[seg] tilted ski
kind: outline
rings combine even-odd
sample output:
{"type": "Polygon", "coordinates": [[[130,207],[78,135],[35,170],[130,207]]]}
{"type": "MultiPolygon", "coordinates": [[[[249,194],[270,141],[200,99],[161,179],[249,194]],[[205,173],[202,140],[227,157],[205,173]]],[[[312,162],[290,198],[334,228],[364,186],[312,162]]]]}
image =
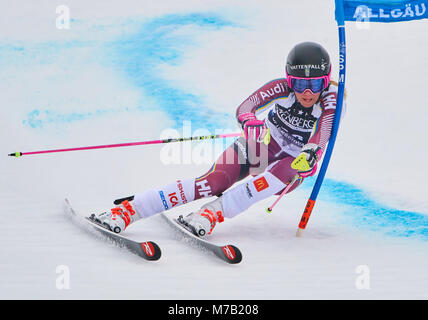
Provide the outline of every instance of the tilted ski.
{"type": "Polygon", "coordinates": [[[230,245],[218,245],[201,238],[197,236],[184,224],[183,224],[181,219],[175,219],[167,217],[166,215],[162,213],[163,218],[174,228],[182,233],[185,237],[189,239],[199,246],[213,253],[218,257],[224,261],[231,264],[236,264],[241,262],[242,258],[242,254],[240,250],[236,246],[230,245]]]}
{"type": "Polygon", "coordinates": [[[135,241],[130,239],[126,237],[115,233],[105,228],[105,227],[88,217],[83,217],[77,214],[71,205],[69,200],[65,198],[64,207],[65,211],[74,222],[83,228],[92,233],[95,231],[98,234],[109,240],[119,247],[124,248],[137,255],[147,260],[153,261],[158,260],[161,256],[161,252],[160,248],[156,243],[152,241],[142,242],[135,241]]]}

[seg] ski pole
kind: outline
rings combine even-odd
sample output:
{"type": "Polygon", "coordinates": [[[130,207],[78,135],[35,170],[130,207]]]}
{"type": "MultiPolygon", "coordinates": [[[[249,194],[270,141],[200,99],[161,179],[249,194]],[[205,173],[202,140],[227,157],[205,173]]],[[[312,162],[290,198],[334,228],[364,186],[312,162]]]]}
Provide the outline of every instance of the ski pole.
{"type": "Polygon", "coordinates": [[[212,139],[233,137],[237,137],[241,136],[241,133],[231,133],[227,134],[223,134],[202,136],[198,136],[179,138],[171,138],[160,140],[145,141],[139,142],[124,143],[103,145],[91,146],[72,148],[60,149],[46,150],[27,152],[16,152],[8,154],[8,156],[16,157],[17,158],[25,155],[29,155],[51,153],[55,153],[71,151],[77,151],[98,149],[109,148],[122,147],[143,145],[154,144],[161,144],[175,142],[180,142],[198,140],[207,140],[212,139]]]}
{"type": "Polygon", "coordinates": [[[267,213],[271,213],[273,209],[279,201],[290,189],[299,178],[298,174],[297,176],[296,174],[287,186],[283,191],[275,202],[269,207],[266,210],[267,213]]]}

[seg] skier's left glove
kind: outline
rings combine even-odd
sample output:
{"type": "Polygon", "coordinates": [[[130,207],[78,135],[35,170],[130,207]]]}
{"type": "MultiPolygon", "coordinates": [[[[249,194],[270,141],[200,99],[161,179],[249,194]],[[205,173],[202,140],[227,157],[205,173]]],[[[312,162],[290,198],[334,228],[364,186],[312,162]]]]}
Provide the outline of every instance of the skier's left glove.
{"type": "Polygon", "coordinates": [[[291,165],[292,168],[296,170],[299,176],[304,178],[312,176],[316,173],[317,169],[317,162],[321,159],[323,151],[318,145],[312,143],[308,143],[302,147],[301,153],[294,160],[291,165]]]}

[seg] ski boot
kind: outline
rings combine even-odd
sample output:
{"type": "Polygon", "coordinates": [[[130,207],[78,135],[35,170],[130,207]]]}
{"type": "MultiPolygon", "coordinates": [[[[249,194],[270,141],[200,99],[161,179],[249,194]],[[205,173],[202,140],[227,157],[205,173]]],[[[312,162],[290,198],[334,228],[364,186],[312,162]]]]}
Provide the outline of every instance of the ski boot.
{"type": "Polygon", "coordinates": [[[222,204],[220,196],[219,198],[202,206],[198,211],[191,213],[185,217],[181,215],[179,216],[178,221],[192,231],[196,236],[201,237],[211,234],[217,222],[221,223],[224,221],[222,204]]]}
{"type": "Polygon", "coordinates": [[[101,225],[107,229],[116,233],[119,233],[126,229],[130,224],[140,219],[141,218],[137,212],[134,209],[129,201],[125,200],[121,204],[107,212],[103,212],[99,214],[93,214],[88,218],[101,225]]]}

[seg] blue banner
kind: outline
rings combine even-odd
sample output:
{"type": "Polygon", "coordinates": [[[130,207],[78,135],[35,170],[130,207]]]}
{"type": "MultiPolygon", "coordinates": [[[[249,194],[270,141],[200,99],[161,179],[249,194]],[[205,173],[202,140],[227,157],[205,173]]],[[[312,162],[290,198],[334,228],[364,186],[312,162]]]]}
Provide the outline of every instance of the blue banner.
{"type": "Polygon", "coordinates": [[[373,22],[385,22],[383,23],[406,21],[428,18],[428,0],[346,0],[335,0],[336,6],[336,19],[339,24],[343,24],[344,21],[373,22]]]}

